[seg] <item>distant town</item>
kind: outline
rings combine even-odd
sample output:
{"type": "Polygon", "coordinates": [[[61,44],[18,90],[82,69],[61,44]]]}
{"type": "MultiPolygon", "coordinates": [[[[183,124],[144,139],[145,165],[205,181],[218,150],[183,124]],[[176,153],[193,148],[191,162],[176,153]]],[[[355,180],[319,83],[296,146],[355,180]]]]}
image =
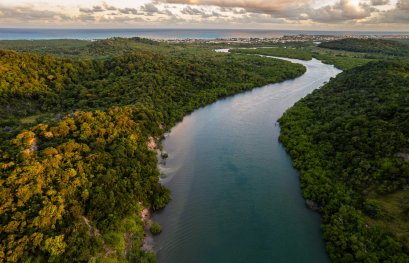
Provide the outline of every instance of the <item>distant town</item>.
{"type": "Polygon", "coordinates": [[[176,39],[162,40],[167,42],[186,43],[198,43],[221,44],[244,44],[267,43],[277,43],[300,42],[321,42],[349,38],[374,39],[396,39],[409,40],[409,34],[395,35],[309,35],[302,34],[298,35],[286,35],[281,37],[271,38],[229,38],[207,39],[176,39]]]}

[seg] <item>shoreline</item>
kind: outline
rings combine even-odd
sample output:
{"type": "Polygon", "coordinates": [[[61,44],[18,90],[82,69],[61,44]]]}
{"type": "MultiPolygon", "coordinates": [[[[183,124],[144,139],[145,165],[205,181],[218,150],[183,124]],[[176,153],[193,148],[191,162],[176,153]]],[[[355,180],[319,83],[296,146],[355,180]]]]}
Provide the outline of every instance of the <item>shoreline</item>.
{"type": "Polygon", "coordinates": [[[144,236],[142,242],[141,250],[145,252],[154,252],[154,242],[152,233],[150,232],[150,228],[152,224],[152,213],[149,209],[144,207],[141,212],[140,214],[140,218],[141,218],[144,224],[144,236]]]}
{"type": "MultiPolygon", "coordinates": [[[[182,233],[183,237],[188,236],[192,239],[192,247],[194,243],[202,247],[203,243],[199,238],[192,236],[197,232],[192,232],[189,230],[184,230],[184,222],[187,220],[193,227],[193,223],[197,221],[191,221],[194,219],[190,219],[189,215],[181,217],[179,215],[180,211],[184,211],[181,209],[187,209],[191,206],[187,206],[189,201],[184,202],[185,198],[194,199],[193,203],[199,202],[192,196],[188,198],[189,192],[185,194],[185,190],[190,190],[190,179],[192,176],[190,168],[186,168],[180,167],[179,162],[186,163],[186,164],[191,163],[195,167],[194,158],[189,158],[189,152],[185,152],[192,146],[183,147],[183,141],[186,135],[179,129],[177,129],[177,134],[173,135],[173,134],[169,137],[169,141],[162,142],[166,147],[166,149],[171,153],[177,154],[182,153],[182,158],[172,156],[172,166],[169,161],[169,169],[180,175],[174,177],[174,174],[171,175],[175,180],[170,185],[176,186],[176,188],[172,188],[172,195],[175,194],[175,201],[172,205],[172,210],[168,209],[164,211],[159,214],[154,214],[154,219],[163,224],[164,229],[167,229],[166,234],[157,239],[155,237],[155,249],[161,248],[160,249],[157,254],[159,262],[167,262],[167,260],[171,261],[172,259],[176,260],[182,258],[176,255],[180,255],[187,244],[183,243],[186,239],[179,240],[179,235],[175,233],[182,233]],[[175,171],[173,164],[181,170],[179,171],[175,171]],[[174,163],[176,159],[180,159],[178,162],[174,163]],[[178,148],[182,147],[179,152],[178,148]],[[185,170],[187,173],[184,174],[185,170]]],[[[310,83],[311,79],[307,76],[304,80],[304,78],[298,81],[298,84],[293,84],[294,80],[289,81],[289,85],[299,85],[304,84],[307,88],[311,87],[310,83]]],[[[310,214],[311,209],[307,208],[305,203],[305,199],[303,197],[302,200],[299,204],[302,211],[308,210],[307,215],[311,215],[310,214]]],[[[326,253],[322,252],[321,247],[320,245],[317,249],[314,245],[314,249],[316,249],[322,258],[326,258],[326,253]]],[[[209,190],[212,191],[212,187],[210,184],[208,189],[206,190],[207,185],[202,185],[201,188],[195,190],[205,191],[209,190]]],[[[323,62],[322,65],[325,69],[332,68],[327,70],[330,72],[338,72],[335,68],[326,66],[323,62]]],[[[189,260],[194,258],[194,253],[186,252],[189,254],[183,257],[189,260]]],[[[194,119],[194,121],[188,121],[189,125],[185,127],[195,126],[194,125],[195,122],[197,124],[198,119],[194,119]]],[[[197,175],[204,179],[203,175],[208,172],[205,172],[201,171],[197,175]]],[[[315,61],[306,62],[302,62],[307,64],[311,62],[313,67],[319,61],[313,62],[315,61]]],[[[296,191],[298,197],[298,193],[301,197],[301,190],[297,187],[296,191]]],[[[209,233],[207,237],[211,238],[211,237],[215,238],[214,233],[209,233]]],[[[320,223],[319,214],[314,213],[316,218],[320,223]]],[[[198,132],[200,138],[205,138],[202,133],[203,132],[198,132]]],[[[211,181],[217,180],[217,178],[210,177],[211,181]]],[[[214,171],[214,172],[208,171],[212,174],[217,174],[218,172],[214,171]]],[[[315,234],[316,239],[318,243],[318,234],[315,234]]],[[[204,202],[204,199],[201,197],[197,197],[202,201],[204,202]]],[[[322,242],[322,238],[323,237],[319,236],[320,243],[322,242]]],[[[198,157],[203,155],[195,152],[198,157]]],[[[248,94],[255,94],[254,90],[248,94]]],[[[281,111],[281,106],[278,106],[278,110],[281,111]]],[[[242,98],[241,102],[243,103],[246,101],[242,98]]],[[[184,144],[191,145],[189,141],[184,144]]],[[[223,240],[229,236],[224,237],[221,234],[223,240]]],[[[274,180],[269,177],[268,181],[274,180]]],[[[283,85],[289,88],[292,86],[283,85]]],[[[216,104],[215,107],[217,107],[221,104],[216,104]]],[[[283,91],[280,92],[280,88],[277,92],[282,93],[283,91]]],[[[202,167],[199,163],[197,167],[202,167]]],[[[203,248],[204,252],[208,248],[203,248]]],[[[259,91],[263,90],[262,86],[259,91]]],[[[196,226],[200,227],[200,225],[195,224],[196,226]]],[[[254,200],[258,202],[258,198],[254,200]]],[[[213,114],[216,113],[213,109],[213,114]]],[[[292,104],[291,100],[290,98],[290,104],[292,104]]],[[[202,117],[202,114],[198,115],[202,117]]],[[[191,134],[188,131],[187,134],[191,134]]],[[[236,223],[240,225],[240,222],[236,223]]],[[[245,249],[243,246],[243,252],[245,249]]],[[[226,251],[225,253],[231,253],[226,251]]],[[[192,194],[195,195],[194,191],[192,194]]],[[[274,126],[274,123],[271,124],[274,126]]],[[[303,93],[303,91],[299,93],[303,93]]],[[[296,96],[294,100],[297,98],[296,96]]],[[[232,222],[233,224],[236,222],[232,222]]],[[[273,120],[272,118],[269,119],[273,120]]],[[[288,156],[287,154],[284,155],[288,156]]],[[[199,195],[202,196],[203,194],[199,195]]],[[[270,213],[271,211],[267,212],[270,213]]]]}
{"type": "MultiPolygon", "coordinates": [[[[159,246],[160,247],[160,251],[166,251],[166,245],[162,242],[165,242],[162,240],[167,240],[167,244],[168,242],[172,242],[167,239],[172,239],[174,238],[172,233],[174,229],[169,229],[169,233],[168,230],[166,236],[159,239],[153,241],[157,244],[152,244],[156,247],[153,248],[156,253],[160,252],[157,250],[159,246]]],[[[306,200],[302,197],[303,201],[302,203],[303,207],[307,207],[307,209],[311,211],[315,210],[313,209],[307,205],[306,200]]],[[[168,227],[165,222],[166,221],[160,220],[160,217],[156,219],[156,216],[154,213],[154,218],[163,224],[164,230],[168,227]]],[[[281,59],[289,61],[293,63],[297,63],[298,59],[293,59],[283,58],[278,58],[276,59],[281,59]]],[[[160,154],[158,154],[158,166],[160,166],[162,161],[160,157],[160,154]]],[[[161,257],[163,261],[164,255],[166,255],[166,252],[163,252],[164,254],[162,254],[158,257],[158,261],[161,257]]],[[[220,52],[228,52],[228,49],[222,49],[216,51],[220,52]]],[[[306,73],[302,74],[302,75],[290,80],[291,81],[298,78],[303,76],[306,73]]],[[[300,62],[307,63],[311,63],[313,62],[304,61],[300,60],[300,62]]],[[[172,211],[168,210],[167,214],[172,214],[172,211]]],[[[317,215],[319,215],[319,209],[316,209],[317,215]]],[[[157,143],[162,143],[164,138],[162,136],[162,140],[157,143]]],[[[301,189],[298,189],[298,192],[302,194],[301,189]]],[[[235,94],[230,97],[233,97],[239,94],[235,94]]],[[[147,237],[147,242],[149,242],[149,237],[147,237]]],[[[255,87],[251,90],[257,89],[257,87],[255,87]]],[[[316,205],[316,208],[319,208],[319,205],[316,205]]],[[[153,143],[150,143],[151,146],[153,146],[153,143]]],[[[280,82],[276,83],[273,84],[275,84],[282,83],[280,82]]],[[[207,107],[211,104],[204,106],[207,107]]],[[[325,63],[321,62],[321,63],[326,65],[325,63]]],[[[268,84],[264,86],[268,86],[270,84],[268,84]]],[[[154,150],[154,147],[152,147],[152,150],[154,150]]],[[[151,138],[149,141],[152,142],[151,138]]],[[[177,122],[175,126],[178,124],[177,122]]],[[[322,84],[325,85],[325,83],[322,84]]]]}

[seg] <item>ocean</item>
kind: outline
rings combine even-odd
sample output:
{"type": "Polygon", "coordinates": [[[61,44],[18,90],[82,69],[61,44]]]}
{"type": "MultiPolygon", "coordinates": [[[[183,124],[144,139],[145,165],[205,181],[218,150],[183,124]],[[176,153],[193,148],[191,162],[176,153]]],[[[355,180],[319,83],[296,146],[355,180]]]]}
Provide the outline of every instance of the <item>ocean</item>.
{"type": "Polygon", "coordinates": [[[76,39],[89,40],[104,39],[114,37],[140,37],[154,39],[207,39],[230,38],[278,38],[287,35],[297,35],[301,34],[310,35],[395,35],[409,34],[409,32],[389,32],[357,31],[309,31],[287,30],[266,30],[234,29],[53,29],[17,28],[0,28],[0,40],[28,40],[51,39],[76,39]]]}

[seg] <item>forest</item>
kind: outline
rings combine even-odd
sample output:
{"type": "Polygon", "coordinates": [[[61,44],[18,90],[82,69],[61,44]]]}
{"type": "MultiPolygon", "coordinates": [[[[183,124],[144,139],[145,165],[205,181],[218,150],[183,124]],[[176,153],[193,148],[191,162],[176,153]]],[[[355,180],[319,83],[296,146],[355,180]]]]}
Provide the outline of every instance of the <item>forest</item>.
{"type": "Polygon", "coordinates": [[[322,216],[323,235],[326,242],[327,250],[333,262],[409,262],[409,225],[408,221],[409,179],[409,62],[404,60],[387,60],[389,61],[371,62],[344,72],[320,89],[315,91],[289,109],[280,120],[281,132],[280,140],[292,158],[294,166],[300,171],[300,179],[304,198],[317,207],[322,216]]]}
{"type": "Polygon", "coordinates": [[[339,50],[343,50],[347,51],[374,54],[383,56],[402,57],[409,57],[409,44],[402,42],[390,40],[382,39],[370,39],[348,38],[343,39],[325,42],[319,44],[319,47],[330,49],[339,50]]]}
{"type": "Polygon", "coordinates": [[[155,211],[164,207],[172,196],[159,182],[159,173],[157,169],[157,151],[148,147],[148,140],[159,140],[161,136],[188,113],[217,99],[267,84],[297,77],[305,72],[304,66],[274,59],[240,54],[219,54],[207,48],[173,45],[136,38],[132,39],[116,38],[91,42],[75,41],[1,42],[0,59],[0,131],[0,262],[156,262],[153,253],[141,250],[144,233],[144,224],[140,217],[141,209],[148,208],[155,211]]]}
{"type": "Polygon", "coordinates": [[[218,99],[263,85],[297,77],[305,72],[304,66],[256,55],[280,56],[308,60],[315,58],[346,71],[299,102],[280,119],[281,131],[280,139],[299,171],[303,194],[308,203],[314,205],[322,215],[322,229],[328,252],[333,262],[409,262],[409,133],[409,63],[407,59],[407,44],[385,40],[367,40],[345,39],[315,45],[298,43],[258,49],[233,49],[230,55],[213,52],[213,46],[159,42],[138,38],[113,38],[99,41],[61,40],[33,41],[0,41],[0,189],[0,262],[155,262],[155,254],[141,249],[145,232],[140,213],[145,208],[155,211],[162,209],[171,198],[170,192],[159,183],[157,151],[148,147],[148,141],[154,140],[159,143],[161,136],[187,114],[218,99]]]}

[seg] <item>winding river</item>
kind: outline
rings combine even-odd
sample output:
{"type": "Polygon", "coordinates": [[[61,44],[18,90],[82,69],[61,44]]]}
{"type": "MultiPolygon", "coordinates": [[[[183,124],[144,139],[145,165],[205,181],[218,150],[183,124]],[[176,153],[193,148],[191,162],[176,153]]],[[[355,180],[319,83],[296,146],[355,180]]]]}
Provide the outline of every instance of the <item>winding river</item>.
{"type": "Polygon", "coordinates": [[[291,160],[278,140],[280,130],[276,122],[289,107],[339,73],[338,69],[314,59],[310,61],[287,59],[292,62],[303,64],[307,68],[307,72],[299,78],[259,88],[221,100],[194,112],[173,128],[162,144],[170,157],[161,168],[166,177],[163,182],[172,192],[172,200],[162,212],[155,214],[153,219],[163,225],[163,233],[154,239],[159,262],[167,263],[292,262],[329,262],[321,235],[319,215],[307,208],[301,194],[297,171],[292,166],[291,160]]]}

